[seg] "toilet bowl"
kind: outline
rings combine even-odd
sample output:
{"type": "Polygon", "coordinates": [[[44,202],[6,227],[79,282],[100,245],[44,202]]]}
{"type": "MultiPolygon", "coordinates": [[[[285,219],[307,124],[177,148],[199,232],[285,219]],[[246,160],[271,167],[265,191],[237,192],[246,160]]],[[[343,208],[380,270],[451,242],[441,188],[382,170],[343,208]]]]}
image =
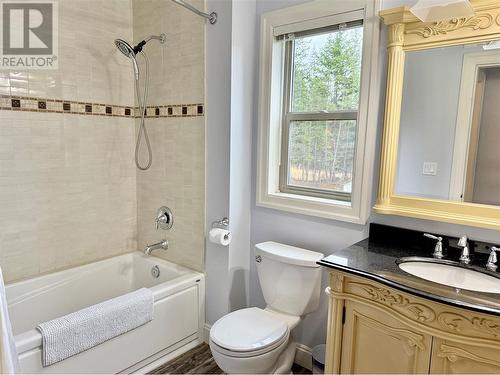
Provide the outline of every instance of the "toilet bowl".
{"type": "Polygon", "coordinates": [[[291,338],[291,332],[298,325],[302,316],[316,309],[319,303],[321,272],[316,262],[322,258],[323,254],[272,242],[257,244],[255,250],[258,274],[267,307],[263,309],[255,307],[246,308],[229,313],[217,321],[211,328],[209,344],[215,361],[223,371],[230,374],[239,373],[290,373],[295,355],[295,343],[291,338]]]}
{"type": "MultiPolygon", "coordinates": [[[[288,346],[295,344],[289,341],[291,328],[287,322],[295,319],[280,318],[279,314],[274,313],[255,307],[235,311],[220,319],[215,323],[210,332],[210,347],[215,361],[224,372],[229,373],[272,373],[277,366],[278,360],[288,346]]],[[[296,323],[291,323],[294,327],[300,319],[296,318],[296,323]]],[[[293,364],[293,355],[291,360],[293,364]]]]}

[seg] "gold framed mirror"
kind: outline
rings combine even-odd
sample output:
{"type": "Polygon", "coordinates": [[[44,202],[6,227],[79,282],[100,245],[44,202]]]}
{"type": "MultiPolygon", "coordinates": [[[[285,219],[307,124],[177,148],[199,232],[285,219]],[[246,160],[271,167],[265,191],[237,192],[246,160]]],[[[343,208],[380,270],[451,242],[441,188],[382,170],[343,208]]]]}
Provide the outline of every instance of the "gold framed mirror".
{"type": "Polygon", "coordinates": [[[405,7],[382,11],[380,15],[388,28],[388,71],[378,199],[374,209],[376,213],[398,215],[500,230],[500,1],[472,0],[474,16],[426,23],[420,21],[405,7]]]}

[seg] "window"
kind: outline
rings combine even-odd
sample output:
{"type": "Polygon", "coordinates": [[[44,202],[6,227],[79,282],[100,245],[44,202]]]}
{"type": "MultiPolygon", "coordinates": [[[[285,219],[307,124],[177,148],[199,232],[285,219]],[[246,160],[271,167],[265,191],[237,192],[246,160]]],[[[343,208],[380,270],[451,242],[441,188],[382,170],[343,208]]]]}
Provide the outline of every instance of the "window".
{"type": "Polygon", "coordinates": [[[284,52],[284,79],[281,156],[279,188],[281,192],[293,193],[327,198],[350,202],[351,198],[359,98],[363,33],[363,19],[350,22],[282,36],[285,41],[284,52]]]}
{"type": "Polygon", "coordinates": [[[258,206],[364,224],[369,216],[372,192],[373,168],[378,110],[379,85],[377,68],[379,25],[377,17],[380,2],[371,0],[329,1],[318,0],[295,6],[262,14],[259,102],[259,122],[256,201],[258,206]]]}

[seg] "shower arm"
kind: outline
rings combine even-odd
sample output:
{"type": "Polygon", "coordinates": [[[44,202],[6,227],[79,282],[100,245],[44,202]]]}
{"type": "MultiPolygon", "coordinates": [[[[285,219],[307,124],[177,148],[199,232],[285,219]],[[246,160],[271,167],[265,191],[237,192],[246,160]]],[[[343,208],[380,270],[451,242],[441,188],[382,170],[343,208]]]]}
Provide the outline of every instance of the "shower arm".
{"type": "Polygon", "coordinates": [[[166,35],[163,33],[159,35],[152,35],[143,40],[136,45],[133,49],[134,54],[136,55],[141,52],[143,48],[148,42],[152,40],[156,40],[160,41],[161,44],[165,43],[166,39],[166,35]]]}
{"type": "Polygon", "coordinates": [[[149,42],[151,40],[159,40],[162,44],[164,43],[166,39],[166,35],[162,33],[163,34],[157,35],[152,35],[145,39],[144,42],[149,42]]]}
{"type": "Polygon", "coordinates": [[[217,13],[213,12],[209,14],[201,11],[189,4],[183,0],[172,0],[172,1],[181,6],[200,16],[209,20],[210,24],[215,24],[217,21],[217,13]]]}

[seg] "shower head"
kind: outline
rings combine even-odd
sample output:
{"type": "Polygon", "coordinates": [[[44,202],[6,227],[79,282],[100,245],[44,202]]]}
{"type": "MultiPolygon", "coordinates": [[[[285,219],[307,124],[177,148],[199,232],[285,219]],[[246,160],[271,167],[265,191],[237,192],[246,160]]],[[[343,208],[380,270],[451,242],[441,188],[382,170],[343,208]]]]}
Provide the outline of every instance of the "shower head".
{"type": "Polygon", "coordinates": [[[133,49],[131,45],[122,39],[115,39],[115,44],[118,49],[127,57],[130,57],[130,55],[134,56],[135,54],[133,49]]]}
{"type": "Polygon", "coordinates": [[[136,55],[142,52],[143,47],[151,40],[158,40],[162,44],[164,44],[166,40],[166,35],[163,33],[159,35],[152,35],[148,37],[140,42],[133,48],[129,43],[122,39],[115,39],[115,44],[119,51],[123,53],[127,57],[131,58],[133,62],[135,75],[136,80],[139,80],[139,71],[138,64],[136,60],[136,55]]]}
{"type": "Polygon", "coordinates": [[[137,62],[135,56],[136,55],[132,46],[128,43],[122,39],[115,39],[115,44],[119,51],[123,53],[126,57],[128,57],[132,60],[134,68],[135,78],[137,80],[139,80],[139,70],[137,62]]]}

